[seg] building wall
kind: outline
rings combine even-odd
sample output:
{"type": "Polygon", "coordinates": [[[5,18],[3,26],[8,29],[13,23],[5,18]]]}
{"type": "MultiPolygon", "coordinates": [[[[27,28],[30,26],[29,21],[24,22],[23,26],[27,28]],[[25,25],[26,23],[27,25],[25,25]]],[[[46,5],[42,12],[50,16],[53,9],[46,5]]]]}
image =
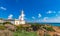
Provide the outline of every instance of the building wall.
{"type": "Polygon", "coordinates": [[[19,20],[20,24],[25,24],[25,21],[20,21],[19,20]]]}
{"type": "Polygon", "coordinates": [[[0,20],[0,23],[8,22],[12,22],[10,23],[17,25],[21,24],[25,24],[25,21],[15,20],[0,20]]]}
{"type": "Polygon", "coordinates": [[[20,24],[19,21],[20,20],[15,20],[15,23],[13,24],[18,25],[20,24]]]}
{"type": "Polygon", "coordinates": [[[15,23],[13,24],[17,25],[21,24],[25,24],[25,21],[15,20],[15,23]]]}

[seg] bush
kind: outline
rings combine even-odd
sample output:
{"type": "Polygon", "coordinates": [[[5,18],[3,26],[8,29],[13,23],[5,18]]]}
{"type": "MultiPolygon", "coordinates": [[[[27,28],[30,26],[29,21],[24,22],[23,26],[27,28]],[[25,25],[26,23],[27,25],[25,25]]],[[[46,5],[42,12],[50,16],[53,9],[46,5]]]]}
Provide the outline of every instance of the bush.
{"type": "Polygon", "coordinates": [[[17,29],[16,30],[18,31],[23,29],[22,25],[16,26],[17,29]]]}
{"type": "Polygon", "coordinates": [[[41,25],[39,24],[32,24],[31,26],[33,29],[35,31],[39,29],[40,29],[41,25]]]}
{"type": "Polygon", "coordinates": [[[56,31],[51,27],[42,27],[48,31],[56,31]]]}
{"type": "Polygon", "coordinates": [[[15,26],[17,27],[17,31],[23,30],[28,31],[31,27],[30,26],[20,25],[19,26],[15,26]]]}
{"type": "Polygon", "coordinates": [[[2,30],[6,29],[5,26],[1,25],[0,26],[0,30],[2,30]]]}
{"type": "Polygon", "coordinates": [[[5,25],[6,24],[13,24],[10,22],[4,22],[3,24],[5,25]]]}

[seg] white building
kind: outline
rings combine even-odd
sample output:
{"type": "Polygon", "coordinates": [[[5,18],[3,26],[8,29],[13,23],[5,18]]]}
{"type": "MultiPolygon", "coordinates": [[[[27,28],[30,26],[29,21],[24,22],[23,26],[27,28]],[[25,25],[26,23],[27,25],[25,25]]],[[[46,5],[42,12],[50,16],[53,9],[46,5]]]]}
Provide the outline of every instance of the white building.
{"type": "Polygon", "coordinates": [[[19,19],[15,19],[15,25],[24,24],[25,24],[24,15],[25,17],[24,12],[22,9],[21,14],[19,17],[19,19]]]}
{"type": "Polygon", "coordinates": [[[25,24],[24,15],[25,17],[24,12],[22,9],[21,14],[19,17],[19,19],[11,20],[13,19],[4,20],[0,20],[0,22],[11,22],[13,24],[17,25],[21,24],[25,24]]]}

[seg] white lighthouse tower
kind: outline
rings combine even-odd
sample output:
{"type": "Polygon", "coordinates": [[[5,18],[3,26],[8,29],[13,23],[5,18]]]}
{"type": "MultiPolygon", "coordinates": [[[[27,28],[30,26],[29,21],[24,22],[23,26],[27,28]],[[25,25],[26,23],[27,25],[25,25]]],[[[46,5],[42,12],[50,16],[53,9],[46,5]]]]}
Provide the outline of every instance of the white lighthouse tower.
{"type": "Polygon", "coordinates": [[[25,24],[24,15],[25,17],[24,12],[22,9],[21,14],[19,17],[19,19],[15,19],[15,25],[25,24]]]}
{"type": "Polygon", "coordinates": [[[25,17],[24,12],[22,9],[21,14],[19,20],[20,20],[20,24],[25,24],[24,15],[25,17]]]}

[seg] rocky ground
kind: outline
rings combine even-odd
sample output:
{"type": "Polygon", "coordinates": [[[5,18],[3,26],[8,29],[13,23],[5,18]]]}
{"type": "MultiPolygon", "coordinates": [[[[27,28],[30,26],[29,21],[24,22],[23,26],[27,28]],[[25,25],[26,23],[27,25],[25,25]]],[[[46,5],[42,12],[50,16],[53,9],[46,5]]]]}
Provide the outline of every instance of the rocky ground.
{"type": "MultiPolygon", "coordinates": [[[[60,36],[60,27],[56,26],[52,26],[52,28],[55,30],[53,31],[42,30],[38,30],[37,33],[39,36],[56,36],[60,36]],[[46,34],[47,34],[48,35],[46,35],[46,34]]],[[[49,27],[51,27],[50,25],[49,27]]],[[[47,26],[46,25],[46,27],[47,27],[47,26]]]]}
{"type": "MultiPolygon", "coordinates": [[[[19,32],[23,30],[28,31],[26,32],[36,32],[37,36],[60,36],[60,27],[56,26],[52,26],[45,24],[46,25],[40,24],[29,24],[19,25],[15,26],[17,25],[6,24],[2,24],[4,25],[0,25],[0,36],[13,36],[13,33],[17,31],[19,32]]],[[[21,34],[21,33],[20,32],[20,34],[21,34]]],[[[32,33],[32,34],[33,34],[34,33],[32,33]]]]}

